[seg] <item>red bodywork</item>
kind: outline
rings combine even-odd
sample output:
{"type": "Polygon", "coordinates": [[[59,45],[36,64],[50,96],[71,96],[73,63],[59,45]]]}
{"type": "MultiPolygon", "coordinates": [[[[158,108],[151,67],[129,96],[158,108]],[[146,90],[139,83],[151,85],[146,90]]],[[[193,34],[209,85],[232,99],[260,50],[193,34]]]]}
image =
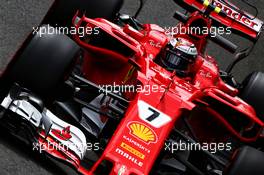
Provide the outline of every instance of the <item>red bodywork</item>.
{"type": "MultiPolygon", "coordinates": [[[[244,142],[248,142],[255,141],[259,135],[258,131],[252,138],[246,138],[242,136],[232,127],[227,118],[234,114],[239,118],[248,119],[247,128],[254,125],[258,127],[260,131],[263,126],[263,122],[259,120],[253,108],[238,97],[237,98],[238,90],[226,84],[221,79],[219,73],[219,68],[214,58],[204,54],[203,52],[206,45],[207,35],[199,36],[180,35],[195,43],[199,51],[199,55],[196,61],[190,68],[193,76],[186,78],[180,78],[175,76],[174,72],[170,72],[158,65],[155,60],[168,43],[169,39],[164,30],[156,25],[148,24],[144,25],[142,30],[138,31],[127,25],[120,27],[103,19],[97,19],[93,20],[82,16],[76,24],[77,28],[85,22],[87,26],[100,27],[104,32],[130,49],[133,54],[129,57],[113,51],[100,47],[94,46],[82,40],[78,36],[74,36],[77,43],[86,49],[85,57],[82,71],[87,79],[100,85],[114,84],[124,85],[135,84],[139,84],[143,86],[155,86],[160,90],[147,94],[142,92],[123,94],[131,101],[125,115],[116,130],[99,160],[95,164],[92,169],[88,170],[82,167],[77,170],[84,174],[93,174],[104,160],[111,162],[113,166],[110,174],[135,175],[149,174],[167,138],[184,111],[191,111],[198,106],[203,105],[206,110],[215,118],[219,121],[238,139],[244,142]],[[221,111],[217,110],[219,104],[222,109],[226,108],[230,112],[230,116],[222,115],[221,111]],[[149,119],[148,114],[159,113],[153,119],[149,119]],[[208,103],[212,101],[217,102],[217,105],[208,103]],[[154,109],[152,113],[147,110],[154,109]]],[[[198,13],[194,13],[186,24],[178,24],[187,27],[193,21],[199,19],[204,20],[210,29],[211,20],[202,16],[198,13]]]]}
{"type": "Polygon", "coordinates": [[[254,16],[246,12],[240,13],[241,10],[233,4],[227,1],[217,0],[179,0],[185,4],[185,5],[190,6],[198,10],[203,13],[208,9],[207,5],[204,4],[207,4],[202,2],[207,2],[214,5],[215,6],[222,10],[226,15],[224,16],[219,15],[217,10],[210,13],[210,17],[215,20],[224,25],[242,33],[243,34],[253,39],[257,39],[262,29],[263,22],[254,16]]]}

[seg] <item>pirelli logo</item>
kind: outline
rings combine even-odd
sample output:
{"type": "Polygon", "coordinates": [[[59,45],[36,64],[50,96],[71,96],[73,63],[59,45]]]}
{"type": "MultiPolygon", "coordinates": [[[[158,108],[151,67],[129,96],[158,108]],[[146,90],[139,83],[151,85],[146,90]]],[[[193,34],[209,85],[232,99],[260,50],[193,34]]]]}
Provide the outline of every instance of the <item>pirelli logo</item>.
{"type": "Polygon", "coordinates": [[[123,142],[122,142],[120,146],[127,151],[131,153],[137,157],[143,160],[145,159],[145,155],[140,152],[134,148],[130,146],[123,142]]]}

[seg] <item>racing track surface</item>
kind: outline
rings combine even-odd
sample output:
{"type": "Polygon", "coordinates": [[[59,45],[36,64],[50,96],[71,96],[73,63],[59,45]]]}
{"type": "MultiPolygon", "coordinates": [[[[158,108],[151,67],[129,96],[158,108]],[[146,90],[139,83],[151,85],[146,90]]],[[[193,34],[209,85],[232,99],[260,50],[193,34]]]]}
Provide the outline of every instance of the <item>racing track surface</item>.
{"type": "MultiPolygon", "coordinates": [[[[53,1],[51,0],[0,0],[0,68],[3,69],[12,56],[19,45],[32,30],[33,27],[38,25],[43,16],[46,12],[53,1]]],[[[57,162],[53,162],[49,161],[35,153],[32,153],[30,148],[20,142],[15,140],[9,135],[0,129],[0,175],[48,175],[58,175],[75,174],[71,169],[57,162]]],[[[175,10],[180,8],[174,4],[173,0],[148,0],[148,1],[139,18],[142,22],[149,23],[156,23],[164,27],[174,26],[177,21],[172,18],[175,10]]],[[[242,80],[247,74],[254,70],[260,70],[264,71],[264,37],[262,36],[250,57],[239,64],[233,72],[237,76],[238,80],[242,80]]],[[[208,50],[209,54],[216,56],[221,68],[225,68],[228,63],[232,59],[232,55],[224,51],[220,47],[213,45],[208,50]]],[[[132,15],[138,5],[136,0],[125,0],[126,2],[122,12],[132,15]]],[[[264,19],[264,3],[260,0],[251,0],[252,3],[256,4],[259,9],[259,18],[264,19]]],[[[245,46],[246,44],[240,38],[236,37],[232,40],[239,45],[245,46]]]]}

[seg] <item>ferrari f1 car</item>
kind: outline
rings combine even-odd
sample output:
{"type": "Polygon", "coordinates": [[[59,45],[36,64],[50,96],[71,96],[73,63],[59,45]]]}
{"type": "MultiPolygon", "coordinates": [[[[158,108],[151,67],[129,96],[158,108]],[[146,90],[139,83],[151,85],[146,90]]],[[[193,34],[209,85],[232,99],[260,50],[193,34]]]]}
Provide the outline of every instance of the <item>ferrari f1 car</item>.
{"type": "Polygon", "coordinates": [[[230,72],[237,62],[247,56],[254,46],[240,51],[237,45],[219,35],[197,32],[201,29],[209,31],[213,26],[225,26],[256,43],[262,31],[262,21],[224,0],[174,0],[189,10],[190,14],[175,13],[175,17],[181,21],[170,34],[158,25],[141,23],[135,18],[139,13],[142,6],[134,16],[120,14],[121,0],[90,1],[82,0],[57,0],[44,19],[38,31],[28,37],[1,76],[1,118],[0,123],[3,128],[17,137],[31,144],[42,153],[62,161],[76,169],[79,173],[87,175],[145,175],[149,174],[198,175],[235,175],[264,174],[264,148],[263,144],[264,134],[263,130],[264,122],[264,74],[260,72],[251,73],[242,83],[237,82],[230,72]],[[214,40],[224,48],[237,55],[226,71],[220,70],[215,59],[204,52],[208,39],[214,40]],[[83,29],[90,31],[81,36],[80,32],[61,34],[69,28],[79,31],[83,29]],[[182,32],[192,28],[196,28],[195,32],[182,32]]]}

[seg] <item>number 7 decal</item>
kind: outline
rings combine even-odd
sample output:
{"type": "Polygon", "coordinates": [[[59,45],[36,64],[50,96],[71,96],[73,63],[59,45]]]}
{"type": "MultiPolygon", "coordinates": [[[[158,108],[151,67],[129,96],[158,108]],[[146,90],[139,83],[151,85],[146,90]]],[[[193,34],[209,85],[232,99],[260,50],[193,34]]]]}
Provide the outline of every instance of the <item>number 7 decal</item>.
{"type": "Polygon", "coordinates": [[[149,106],[148,110],[153,112],[154,113],[150,116],[145,119],[150,122],[154,120],[160,116],[160,113],[156,111],[150,107],[149,106]]]}
{"type": "Polygon", "coordinates": [[[139,115],[140,119],[141,119],[147,123],[148,123],[152,126],[156,128],[159,128],[165,125],[171,121],[172,119],[167,115],[163,113],[151,106],[145,102],[143,101],[139,101],[138,104],[139,115]]]}

